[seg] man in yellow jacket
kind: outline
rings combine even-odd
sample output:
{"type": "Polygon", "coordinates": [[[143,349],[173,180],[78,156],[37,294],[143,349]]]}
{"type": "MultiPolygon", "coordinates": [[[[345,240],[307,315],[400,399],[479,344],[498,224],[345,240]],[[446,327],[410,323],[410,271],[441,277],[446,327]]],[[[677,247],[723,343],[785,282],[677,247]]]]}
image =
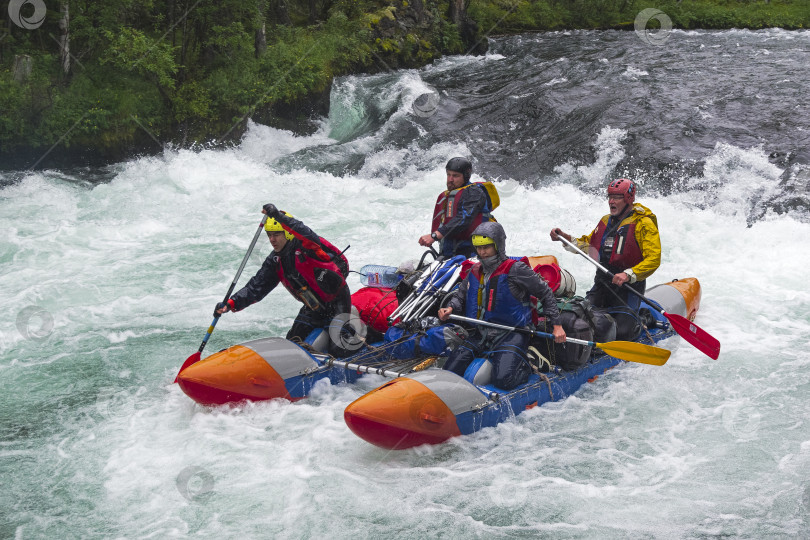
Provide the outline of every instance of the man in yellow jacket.
{"type": "Polygon", "coordinates": [[[560,235],[575,244],[614,274],[612,281],[597,271],[594,285],[585,297],[593,306],[607,308],[628,306],[637,312],[641,300],[621,287],[625,282],[643,295],[646,288],[646,279],[659,267],[661,260],[661,248],[656,216],[646,207],[635,202],[636,184],[629,179],[621,178],[610,183],[607,190],[610,213],[603,217],[592,232],[575,240],[568,234],[557,228],[552,229],[550,236],[553,241],[559,241],[560,235]]]}

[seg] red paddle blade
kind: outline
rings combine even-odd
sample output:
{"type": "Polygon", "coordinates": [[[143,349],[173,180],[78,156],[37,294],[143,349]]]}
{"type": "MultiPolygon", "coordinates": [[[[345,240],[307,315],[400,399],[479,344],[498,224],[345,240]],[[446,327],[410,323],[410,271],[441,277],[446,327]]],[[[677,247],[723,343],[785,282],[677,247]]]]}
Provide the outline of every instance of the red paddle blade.
{"type": "Polygon", "coordinates": [[[712,336],[692,322],[682,316],[675,314],[664,313],[664,314],[678,334],[705,354],[715,360],[718,358],[720,350],[720,342],[712,336]]]}
{"type": "MultiPolygon", "coordinates": [[[[197,362],[201,359],[201,353],[198,351],[187,358],[179,370],[178,375],[185,369],[191,365],[197,362]]],[[[177,375],[173,383],[177,383],[177,375]]]]}

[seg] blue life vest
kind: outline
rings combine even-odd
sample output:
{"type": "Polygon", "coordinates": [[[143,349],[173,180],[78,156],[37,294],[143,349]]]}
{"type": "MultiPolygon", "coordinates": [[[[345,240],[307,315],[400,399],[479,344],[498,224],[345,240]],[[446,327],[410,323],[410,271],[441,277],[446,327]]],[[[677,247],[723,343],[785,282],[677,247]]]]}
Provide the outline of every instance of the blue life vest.
{"type": "Polygon", "coordinates": [[[532,323],[531,308],[530,303],[521,301],[511,293],[508,283],[508,275],[511,268],[517,261],[508,259],[501,263],[488,280],[483,281],[483,269],[481,263],[477,263],[472,267],[468,276],[468,286],[465,307],[465,316],[499,324],[522,327],[532,323]]]}

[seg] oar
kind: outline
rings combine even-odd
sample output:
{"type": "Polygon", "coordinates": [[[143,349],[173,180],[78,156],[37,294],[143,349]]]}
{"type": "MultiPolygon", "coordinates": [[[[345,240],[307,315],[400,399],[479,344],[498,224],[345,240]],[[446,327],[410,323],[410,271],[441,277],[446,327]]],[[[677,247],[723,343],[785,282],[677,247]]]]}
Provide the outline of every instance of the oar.
{"type": "MultiPolygon", "coordinates": [[[[624,341],[614,341],[606,343],[599,343],[567,337],[566,342],[597,347],[609,355],[627,361],[660,366],[665,364],[671,354],[669,350],[640,343],[624,341]]],[[[457,321],[475,324],[547,338],[554,339],[553,334],[517,327],[512,327],[481,320],[450,314],[449,318],[457,321]]]]}
{"type": "MultiPolygon", "coordinates": [[[[359,364],[343,362],[332,358],[326,360],[325,366],[331,367],[336,366],[348,370],[357,371],[361,373],[368,373],[377,374],[389,378],[400,378],[428,368],[433,365],[438,358],[434,356],[427,359],[406,372],[400,372],[392,370],[359,364]]],[[[474,385],[486,398],[492,401],[498,401],[502,398],[498,392],[494,392],[478,385],[474,385]]]]}
{"type": "Polygon", "coordinates": [[[431,309],[435,306],[436,302],[443,298],[457,283],[463,267],[459,264],[454,271],[450,279],[437,291],[432,295],[432,299],[427,303],[425,303],[424,307],[418,312],[414,318],[418,319],[422,317],[431,309]]]}
{"type": "Polygon", "coordinates": [[[410,305],[418,295],[422,283],[432,275],[433,271],[437,269],[441,263],[440,259],[435,261],[421,270],[417,270],[420,272],[418,279],[414,283],[411,291],[405,299],[403,300],[389,317],[389,320],[394,321],[406,308],[410,310],[410,305]]]}
{"type": "MultiPolygon", "coordinates": [[[[642,294],[625,283],[623,286],[629,291],[640,298],[667,318],[675,331],[687,341],[711,358],[717,360],[720,350],[720,342],[708,333],[686,318],[677,314],[671,314],[666,312],[656,303],[648,299],[642,294]]],[[[579,254],[594,265],[612,279],[614,275],[597,261],[587,255],[575,245],[560,235],[557,235],[559,239],[572,248],[579,254]]]]}
{"type": "MultiPolygon", "coordinates": [[[[258,228],[233,280],[224,298],[223,302],[227,302],[234,289],[236,284],[261,233],[268,216],[264,216],[258,228]]],[[[191,365],[197,362],[201,359],[201,354],[207,343],[221,315],[217,313],[207,331],[197,352],[188,357],[182,365],[177,375],[191,365]]],[[[177,383],[177,376],[173,382],[177,383]]]]}
{"type": "Polygon", "coordinates": [[[395,378],[404,377],[415,372],[421,371],[431,366],[437,359],[436,355],[426,359],[407,371],[402,372],[378,366],[367,365],[347,362],[338,360],[331,357],[325,361],[325,365],[329,367],[335,366],[350,371],[356,371],[360,373],[378,374],[384,377],[395,378]]]}

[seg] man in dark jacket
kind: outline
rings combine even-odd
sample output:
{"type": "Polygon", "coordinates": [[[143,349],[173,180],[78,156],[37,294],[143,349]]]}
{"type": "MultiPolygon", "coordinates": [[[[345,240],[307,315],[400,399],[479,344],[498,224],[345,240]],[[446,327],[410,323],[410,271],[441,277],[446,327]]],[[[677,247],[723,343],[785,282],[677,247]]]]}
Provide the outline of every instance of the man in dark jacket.
{"type": "MultiPolygon", "coordinates": [[[[553,293],[544,280],[537,276],[529,266],[522,262],[509,259],[506,254],[506,235],[501,225],[495,222],[486,222],[478,226],[471,237],[480,262],[475,264],[457,290],[452,294],[446,308],[439,309],[439,317],[443,322],[454,312],[465,316],[508,326],[524,327],[532,324],[531,296],[542,302],[542,313],[552,325],[555,341],[559,343],[565,341],[565,333],[559,320],[559,311],[553,293]]],[[[526,355],[529,343],[529,336],[523,333],[477,326],[466,343],[459,346],[451,354],[443,368],[462,376],[473,359],[485,351],[492,351],[490,358],[494,368],[493,384],[505,390],[509,390],[527,381],[531,371],[526,355]]]]}
{"type": "MultiPolygon", "coordinates": [[[[215,312],[220,314],[230,311],[239,311],[261,300],[280,283],[297,299],[304,304],[285,338],[303,341],[314,329],[328,327],[336,316],[342,315],[341,326],[347,321],[351,308],[350,290],[345,281],[348,270],[348,262],[338,249],[291,215],[280,211],[273,204],[265,204],[262,210],[268,217],[264,226],[273,250],[254,277],[228,300],[217,304],[215,312]]],[[[351,352],[344,349],[334,339],[335,332],[330,332],[330,353],[336,356],[345,356],[351,352]]]]}
{"type": "Polygon", "coordinates": [[[446,164],[447,182],[447,190],[440,194],[435,205],[431,233],[419,237],[419,245],[430,246],[436,241],[440,242],[440,254],[448,257],[463,255],[469,258],[476,254],[470,239],[472,232],[481,222],[495,221],[491,216],[491,202],[484,187],[480,184],[471,182],[472,166],[470,161],[462,157],[454,157],[446,164]]]}

